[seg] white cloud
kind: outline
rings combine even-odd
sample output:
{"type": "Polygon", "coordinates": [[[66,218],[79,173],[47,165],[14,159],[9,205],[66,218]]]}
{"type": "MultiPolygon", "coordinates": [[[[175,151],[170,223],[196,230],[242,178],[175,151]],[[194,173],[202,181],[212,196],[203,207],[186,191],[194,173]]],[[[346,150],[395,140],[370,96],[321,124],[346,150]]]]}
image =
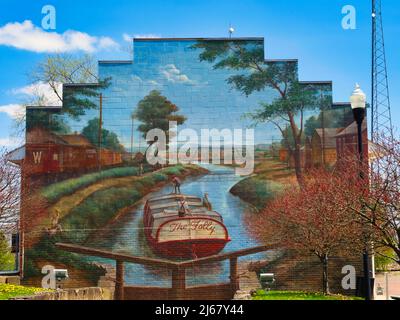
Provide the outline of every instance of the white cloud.
{"type": "Polygon", "coordinates": [[[157,86],[159,86],[162,85],[155,80],[144,80],[140,77],[136,75],[134,75],[131,77],[134,82],[137,82],[144,85],[157,86]]]}
{"type": "MultiPolygon", "coordinates": [[[[12,90],[13,95],[22,95],[31,98],[34,100],[40,99],[42,104],[45,104],[49,106],[60,106],[61,102],[56,94],[49,84],[41,82],[39,82],[30,85],[12,90]]],[[[57,91],[61,97],[62,95],[62,84],[57,82],[57,91]]]]}
{"type": "Polygon", "coordinates": [[[10,148],[14,148],[20,145],[21,145],[21,143],[20,139],[12,138],[0,138],[0,148],[6,148],[6,149],[10,148]]]}
{"type": "Polygon", "coordinates": [[[0,113],[4,113],[8,115],[10,118],[14,119],[18,119],[24,116],[25,112],[25,107],[21,105],[17,104],[10,104],[6,105],[0,106],[0,113]]]}
{"type": "Polygon", "coordinates": [[[125,33],[122,35],[124,41],[128,42],[132,42],[133,40],[133,36],[132,38],[129,34],[125,33]]]}
{"type": "Polygon", "coordinates": [[[100,39],[99,37],[98,49],[102,50],[117,49],[119,48],[119,45],[112,39],[108,37],[101,37],[100,39]]]}
{"type": "Polygon", "coordinates": [[[158,81],[153,80],[148,80],[147,83],[151,85],[157,86],[162,85],[157,82],[158,81]]]}
{"type": "Polygon", "coordinates": [[[161,38],[161,36],[157,34],[136,34],[135,33],[134,38],[148,39],[152,39],[161,38]]]}
{"type": "Polygon", "coordinates": [[[149,39],[159,38],[162,36],[155,34],[138,34],[132,35],[127,33],[123,33],[122,37],[124,41],[131,43],[132,42],[134,38],[149,39]]]}
{"type": "Polygon", "coordinates": [[[0,45],[10,46],[19,49],[41,53],[69,52],[76,51],[82,51],[91,53],[100,50],[119,48],[118,44],[108,37],[96,37],[79,31],[69,30],[61,34],[54,32],[46,32],[33,24],[31,20],[27,20],[22,23],[17,22],[9,23],[1,27],[0,28],[0,45]]]}
{"type": "MultiPolygon", "coordinates": [[[[23,96],[25,101],[29,100],[37,104],[38,100],[40,100],[41,105],[52,106],[61,106],[61,102],[60,100],[49,85],[42,82],[33,84],[11,90],[11,94],[18,96],[23,96]]],[[[0,113],[4,113],[13,119],[21,119],[25,114],[25,105],[15,103],[11,104],[0,106],[0,113]]],[[[61,96],[62,94],[62,85],[60,82],[57,86],[57,90],[61,96]]]]}
{"type": "Polygon", "coordinates": [[[161,72],[169,82],[175,83],[190,84],[196,84],[196,81],[190,80],[188,76],[184,74],[173,64],[168,64],[168,65],[161,67],[160,70],[161,72]]]}

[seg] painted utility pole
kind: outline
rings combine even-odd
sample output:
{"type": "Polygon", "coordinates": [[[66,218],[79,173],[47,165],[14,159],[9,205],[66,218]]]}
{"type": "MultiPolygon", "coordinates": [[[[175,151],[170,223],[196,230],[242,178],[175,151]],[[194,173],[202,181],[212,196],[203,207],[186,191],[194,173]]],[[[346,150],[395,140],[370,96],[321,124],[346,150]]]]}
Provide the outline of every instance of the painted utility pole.
{"type": "Polygon", "coordinates": [[[99,122],[98,141],[98,169],[100,173],[101,171],[101,167],[102,167],[101,163],[102,157],[102,131],[103,113],[103,96],[100,92],[100,95],[99,100],[100,98],[99,105],[99,122]]]}

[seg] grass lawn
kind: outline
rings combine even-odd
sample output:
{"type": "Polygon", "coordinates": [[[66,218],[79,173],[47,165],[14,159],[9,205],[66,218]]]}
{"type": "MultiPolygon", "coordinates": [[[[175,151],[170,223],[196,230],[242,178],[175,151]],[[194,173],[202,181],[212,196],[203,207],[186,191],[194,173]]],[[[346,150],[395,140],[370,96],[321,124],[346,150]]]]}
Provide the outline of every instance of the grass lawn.
{"type": "Polygon", "coordinates": [[[327,296],[320,293],[297,292],[295,291],[276,291],[264,292],[263,290],[259,290],[253,300],[362,300],[362,298],[344,296],[340,295],[331,295],[327,296]]]}
{"type": "Polygon", "coordinates": [[[0,300],[7,300],[11,298],[26,296],[31,296],[40,293],[48,291],[48,290],[42,288],[38,288],[26,287],[14,285],[4,284],[0,284],[0,300]]]}

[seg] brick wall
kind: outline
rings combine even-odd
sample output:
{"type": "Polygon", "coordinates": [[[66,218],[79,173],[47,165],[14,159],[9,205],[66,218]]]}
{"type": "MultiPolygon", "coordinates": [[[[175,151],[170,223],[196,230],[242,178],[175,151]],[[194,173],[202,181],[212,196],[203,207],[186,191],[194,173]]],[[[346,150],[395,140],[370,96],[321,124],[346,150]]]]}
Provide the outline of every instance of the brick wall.
{"type": "MultiPolygon", "coordinates": [[[[263,272],[274,273],[276,278],[276,282],[272,288],[282,290],[306,291],[319,292],[323,292],[322,278],[323,272],[322,265],[318,258],[313,255],[307,257],[295,255],[294,253],[286,252],[281,258],[267,265],[263,268],[263,272]]],[[[357,290],[344,290],[342,286],[342,280],[345,275],[342,272],[342,268],[349,265],[356,268],[357,277],[363,276],[362,261],[362,255],[351,257],[330,257],[328,264],[328,270],[330,291],[336,294],[355,295],[357,290]]]]}

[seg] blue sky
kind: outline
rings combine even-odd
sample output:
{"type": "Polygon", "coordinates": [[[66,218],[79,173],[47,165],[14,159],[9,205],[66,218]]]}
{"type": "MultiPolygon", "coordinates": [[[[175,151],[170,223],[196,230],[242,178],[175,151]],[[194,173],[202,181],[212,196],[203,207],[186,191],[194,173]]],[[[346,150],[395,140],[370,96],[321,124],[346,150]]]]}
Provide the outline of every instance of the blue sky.
{"type": "MultiPolygon", "coordinates": [[[[359,82],[370,98],[370,31],[370,1],[362,0],[282,0],[278,1],[262,0],[201,0],[105,1],[97,0],[95,6],[92,1],[24,1],[0,0],[0,144],[6,143],[12,130],[12,123],[10,107],[21,103],[29,93],[27,73],[49,52],[58,48],[70,52],[86,51],[96,55],[97,59],[131,59],[126,49],[129,45],[122,35],[137,36],[181,37],[225,37],[230,23],[236,28],[235,36],[265,36],[266,58],[298,58],[301,80],[332,80],[334,84],[333,92],[335,101],[347,101],[355,82],[359,82]],[[57,29],[49,37],[41,31],[42,7],[48,4],[54,5],[57,11],[57,29]],[[342,6],[352,4],[357,10],[357,30],[343,30],[341,26],[342,6]],[[16,37],[15,32],[23,33],[21,37],[16,37]]],[[[400,47],[398,36],[400,29],[400,3],[395,0],[385,0],[383,7],[393,119],[396,126],[400,126],[400,112],[398,108],[400,97],[399,85],[400,47]]]]}

